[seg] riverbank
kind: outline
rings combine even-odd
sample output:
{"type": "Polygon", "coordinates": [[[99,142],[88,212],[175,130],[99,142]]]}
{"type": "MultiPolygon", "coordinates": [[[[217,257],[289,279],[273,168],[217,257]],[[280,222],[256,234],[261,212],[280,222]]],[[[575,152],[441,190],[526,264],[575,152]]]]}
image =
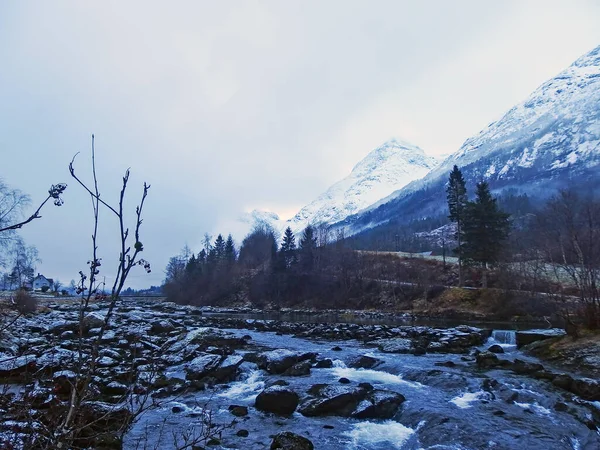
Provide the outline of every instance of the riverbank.
{"type": "MultiPolygon", "coordinates": [[[[92,397],[86,400],[88,418],[107,418],[101,430],[104,448],[123,448],[113,439],[128,416],[127,398],[146,398],[152,406],[125,436],[124,448],[139,448],[138,443],[157,443],[168,449],[174,435],[181,437],[205,424],[206,417],[219,433],[210,434],[214,448],[270,448],[277,435],[289,432],[313,441],[315,449],[340,450],[420,449],[446,445],[456,448],[485,448],[495,441],[494,448],[530,448],[534,449],[597,448],[599,441],[600,411],[592,397],[573,395],[573,389],[586,386],[573,376],[568,390],[546,379],[550,372],[518,350],[514,332],[498,332],[470,325],[450,326],[392,325],[339,322],[322,323],[237,317],[233,310],[204,309],[152,301],[120,302],[102,340],[98,372],[92,382],[92,397]]],[[[77,303],[50,302],[40,313],[20,318],[2,340],[3,363],[0,375],[10,387],[3,406],[4,436],[28,436],[65,406],[77,368],[78,336],[77,303]],[[26,398],[35,400],[35,406],[26,408],[26,398]],[[35,397],[20,397],[20,391],[35,397]]],[[[96,303],[85,316],[85,351],[98,333],[107,304],[96,303]]],[[[96,440],[87,445],[101,449],[96,440]]],[[[278,440],[296,437],[285,434],[278,440]]]]}
{"type": "Polygon", "coordinates": [[[525,346],[523,350],[529,354],[560,368],[584,375],[595,379],[600,380],[600,332],[594,331],[582,330],[577,340],[570,336],[563,336],[540,341],[525,346]]]}

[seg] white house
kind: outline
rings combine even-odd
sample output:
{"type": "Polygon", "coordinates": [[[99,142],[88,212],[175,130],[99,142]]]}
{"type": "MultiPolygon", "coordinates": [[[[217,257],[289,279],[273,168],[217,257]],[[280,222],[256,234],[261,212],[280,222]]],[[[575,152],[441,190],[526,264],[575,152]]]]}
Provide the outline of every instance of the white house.
{"type": "Polygon", "coordinates": [[[46,286],[48,287],[48,290],[52,290],[54,283],[53,279],[49,278],[47,278],[39,273],[38,274],[35,278],[34,278],[32,283],[32,287],[34,291],[42,290],[43,287],[46,286]]]}

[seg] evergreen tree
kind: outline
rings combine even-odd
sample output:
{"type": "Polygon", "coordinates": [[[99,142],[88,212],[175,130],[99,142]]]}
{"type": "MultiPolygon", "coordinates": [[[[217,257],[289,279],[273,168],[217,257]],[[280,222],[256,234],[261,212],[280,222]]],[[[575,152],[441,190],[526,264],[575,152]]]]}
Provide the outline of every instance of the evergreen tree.
{"type": "Polygon", "coordinates": [[[204,265],[207,261],[207,254],[205,250],[203,248],[199,253],[197,259],[198,263],[202,265],[204,265]]]}
{"type": "Polygon", "coordinates": [[[296,249],[295,237],[289,225],[285,230],[283,240],[281,246],[281,253],[284,258],[286,267],[290,267],[292,265],[296,263],[296,257],[295,253],[296,249]]]}
{"type": "Polygon", "coordinates": [[[317,247],[317,239],[314,233],[314,230],[312,226],[308,225],[304,231],[301,239],[299,244],[301,250],[311,250],[317,247]]]}
{"type": "Polygon", "coordinates": [[[314,232],[314,228],[309,225],[304,231],[299,245],[300,249],[300,256],[301,264],[305,270],[310,270],[313,268],[314,256],[314,252],[317,246],[317,239],[314,232]]]}
{"type": "Polygon", "coordinates": [[[236,258],[236,250],[234,244],[233,239],[231,234],[229,234],[226,242],[225,245],[224,255],[225,259],[228,263],[232,263],[235,262],[236,258]]]}
{"type": "Polygon", "coordinates": [[[222,261],[224,259],[225,255],[225,248],[226,244],[221,234],[220,233],[215,241],[214,246],[214,247],[216,258],[218,261],[222,261]]]}
{"type": "Polygon", "coordinates": [[[195,273],[198,267],[198,262],[194,254],[192,254],[192,255],[188,261],[185,268],[186,274],[191,275],[195,273]]]}
{"type": "Polygon", "coordinates": [[[483,181],[477,184],[475,201],[468,203],[463,227],[463,256],[467,262],[478,264],[482,271],[482,287],[487,287],[487,271],[488,265],[497,262],[504,242],[508,237],[510,226],[509,215],[498,208],[496,199],[492,197],[488,183],[483,181]]]}
{"type": "Polygon", "coordinates": [[[457,229],[455,235],[457,242],[457,247],[454,251],[458,257],[459,280],[458,284],[462,287],[463,281],[463,272],[462,268],[463,258],[463,245],[464,225],[467,206],[468,202],[466,184],[461,171],[455,164],[449,176],[448,185],[446,189],[449,214],[449,221],[457,223],[457,229]]]}

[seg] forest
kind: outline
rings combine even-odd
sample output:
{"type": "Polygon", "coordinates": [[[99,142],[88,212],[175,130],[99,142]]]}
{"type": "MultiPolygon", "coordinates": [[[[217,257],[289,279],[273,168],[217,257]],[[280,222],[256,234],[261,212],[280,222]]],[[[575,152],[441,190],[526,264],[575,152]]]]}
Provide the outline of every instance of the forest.
{"type": "Polygon", "coordinates": [[[394,228],[391,224],[381,230],[380,238],[393,244],[380,247],[366,246],[360,236],[345,237],[342,229],[333,230],[321,224],[306,227],[298,238],[288,226],[281,238],[267,224],[260,224],[245,238],[237,250],[231,234],[225,239],[220,233],[214,241],[205,234],[204,247],[197,253],[188,248],[171,258],[167,267],[164,291],[169,300],[184,304],[232,306],[250,305],[257,308],[378,309],[412,311],[433,308],[449,299],[472,298],[474,294],[460,288],[476,288],[484,311],[497,318],[524,316],[534,318],[551,317],[563,326],[578,323],[594,328],[599,327],[600,235],[600,202],[575,191],[561,191],[540,205],[534,205],[527,197],[511,194],[500,199],[493,196],[486,182],[478,183],[470,201],[460,169],[455,166],[448,179],[446,194],[448,208],[445,217],[424,218],[418,228],[414,222],[405,227],[394,228]],[[415,251],[431,250],[432,259],[400,257],[390,250],[415,251]],[[423,225],[434,227],[439,233],[423,232],[423,225]],[[513,214],[504,211],[508,205],[513,214]]]}

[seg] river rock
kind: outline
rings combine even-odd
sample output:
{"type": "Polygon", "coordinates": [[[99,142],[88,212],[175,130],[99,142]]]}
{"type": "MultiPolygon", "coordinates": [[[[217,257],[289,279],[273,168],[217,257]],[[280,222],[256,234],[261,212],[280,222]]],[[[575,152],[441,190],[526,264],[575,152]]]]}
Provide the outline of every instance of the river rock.
{"type": "Polygon", "coordinates": [[[412,340],[407,338],[392,338],[388,339],[380,339],[374,342],[377,344],[379,350],[386,353],[412,353],[413,347],[412,340]]]}
{"type": "Polygon", "coordinates": [[[283,375],[294,376],[305,376],[310,375],[312,365],[310,361],[302,361],[294,365],[285,371],[283,375]]]}
{"type": "Polygon", "coordinates": [[[493,353],[500,354],[504,353],[504,351],[503,347],[497,344],[495,344],[491,346],[486,350],[493,353]]]}
{"type": "Polygon", "coordinates": [[[279,349],[261,353],[257,358],[257,363],[260,368],[265,370],[271,374],[281,374],[291,367],[300,362],[305,361],[314,361],[317,355],[315,353],[305,352],[299,352],[283,349],[279,349]]]}
{"type": "Polygon", "coordinates": [[[359,403],[352,414],[352,417],[359,419],[390,419],[395,415],[401,405],[405,400],[404,396],[395,392],[383,390],[374,390],[367,394],[366,398],[359,403]]]}
{"type": "Polygon", "coordinates": [[[291,415],[297,408],[299,401],[299,397],[297,393],[285,387],[276,385],[268,388],[263,391],[256,397],[255,404],[256,409],[281,415],[291,415]]]}
{"type": "Polygon", "coordinates": [[[516,339],[517,347],[519,348],[537,341],[549,339],[563,336],[566,334],[564,330],[555,328],[551,329],[537,329],[518,331],[516,333],[516,339]]]}
{"type": "Polygon", "coordinates": [[[314,450],[314,446],[311,441],[304,437],[291,432],[283,432],[276,435],[271,443],[270,450],[314,450]]]}
{"type": "Polygon", "coordinates": [[[377,365],[381,362],[379,359],[371,357],[366,355],[363,355],[350,362],[348,366],[351,368],[359,369],[360,368],[367,369],[371,369],[377,365]]]}
{"type": "Polygon", "coordinates": [[[177,329],[176,328],[172,321],[164,319],[156,320],[156,321],[152,322],[150,329],[150,333],[157,334],[164,334],[169,333],[177,329]]]}
{"type": "Polygon", "coordinates": [[[591,401],[600,401],[600,381],[587,378],[578,378],[573,380],[570,386],[570,390],[577,395],[586,400],[591,401]]]}
{"type": "Polygon", "coordinates": [[[544,368],[541,364],[535,363],[526,362],[519,359],[515,359],[511,366],[511,368],[515,373],[523,375],[527,375],[536,372],[544,370],[544,368]]]}
{"type": "Polygon", "coordinates": [[[104,324],[104,317],[98,313],[89,313],[84,317],[82,322],[83,326],[86,330],[97,328],[101,328],[104,324]]]}
{"type": "Polygon", "coordinates": [[[315,368],[332,368],[333,366],[333,362],[332,360],[327,358],[327,359],[320,360],[315,364],[315,368]]]}
{"type": "Polygon", "coordinates": [[[242,417],[248,415],[248,409],[246,406],[236,405],[230,405],[228,409],[231,413],[232,414],[237,417],[242,417]]]}
{"type": "Polygon", "coordinates": [[[28,355],[16,357],[4,354],[0,354],[0,377],[10,377],[21,376],[36,370],[36,357],[33,355],[28,355]]]}
{"type": "Polygon", "coordinates": [[[510,360],[501,359],[495,354],[489,351],[485,351],[480,353],[476,356],[476,363],[479,367],[483,369],[502,368],[509,368],[513,364],[510,360]]]}
{"type": "Polygon", "coordinates": [[[309,396],[302,405],[299,412],[307,417],[332,415],[344,417],[354,417],[362,419],[388,419],[393,417],[405,399],[402,395],[391,391],[375,389],[368,383],[362,383],[357,387],[352,387],[348,385],[336,386],[322,384],[314,385],[308,390],[309,396]]]}
{"type": "Polygon", "coordinates": [[[186,373],[186,379],[191,380],[199,380],[207,376],[208,374],[216,369],[221,361],[221,356],[212,354],[203,354],[190,361],[185,369],[186,373]]]}

